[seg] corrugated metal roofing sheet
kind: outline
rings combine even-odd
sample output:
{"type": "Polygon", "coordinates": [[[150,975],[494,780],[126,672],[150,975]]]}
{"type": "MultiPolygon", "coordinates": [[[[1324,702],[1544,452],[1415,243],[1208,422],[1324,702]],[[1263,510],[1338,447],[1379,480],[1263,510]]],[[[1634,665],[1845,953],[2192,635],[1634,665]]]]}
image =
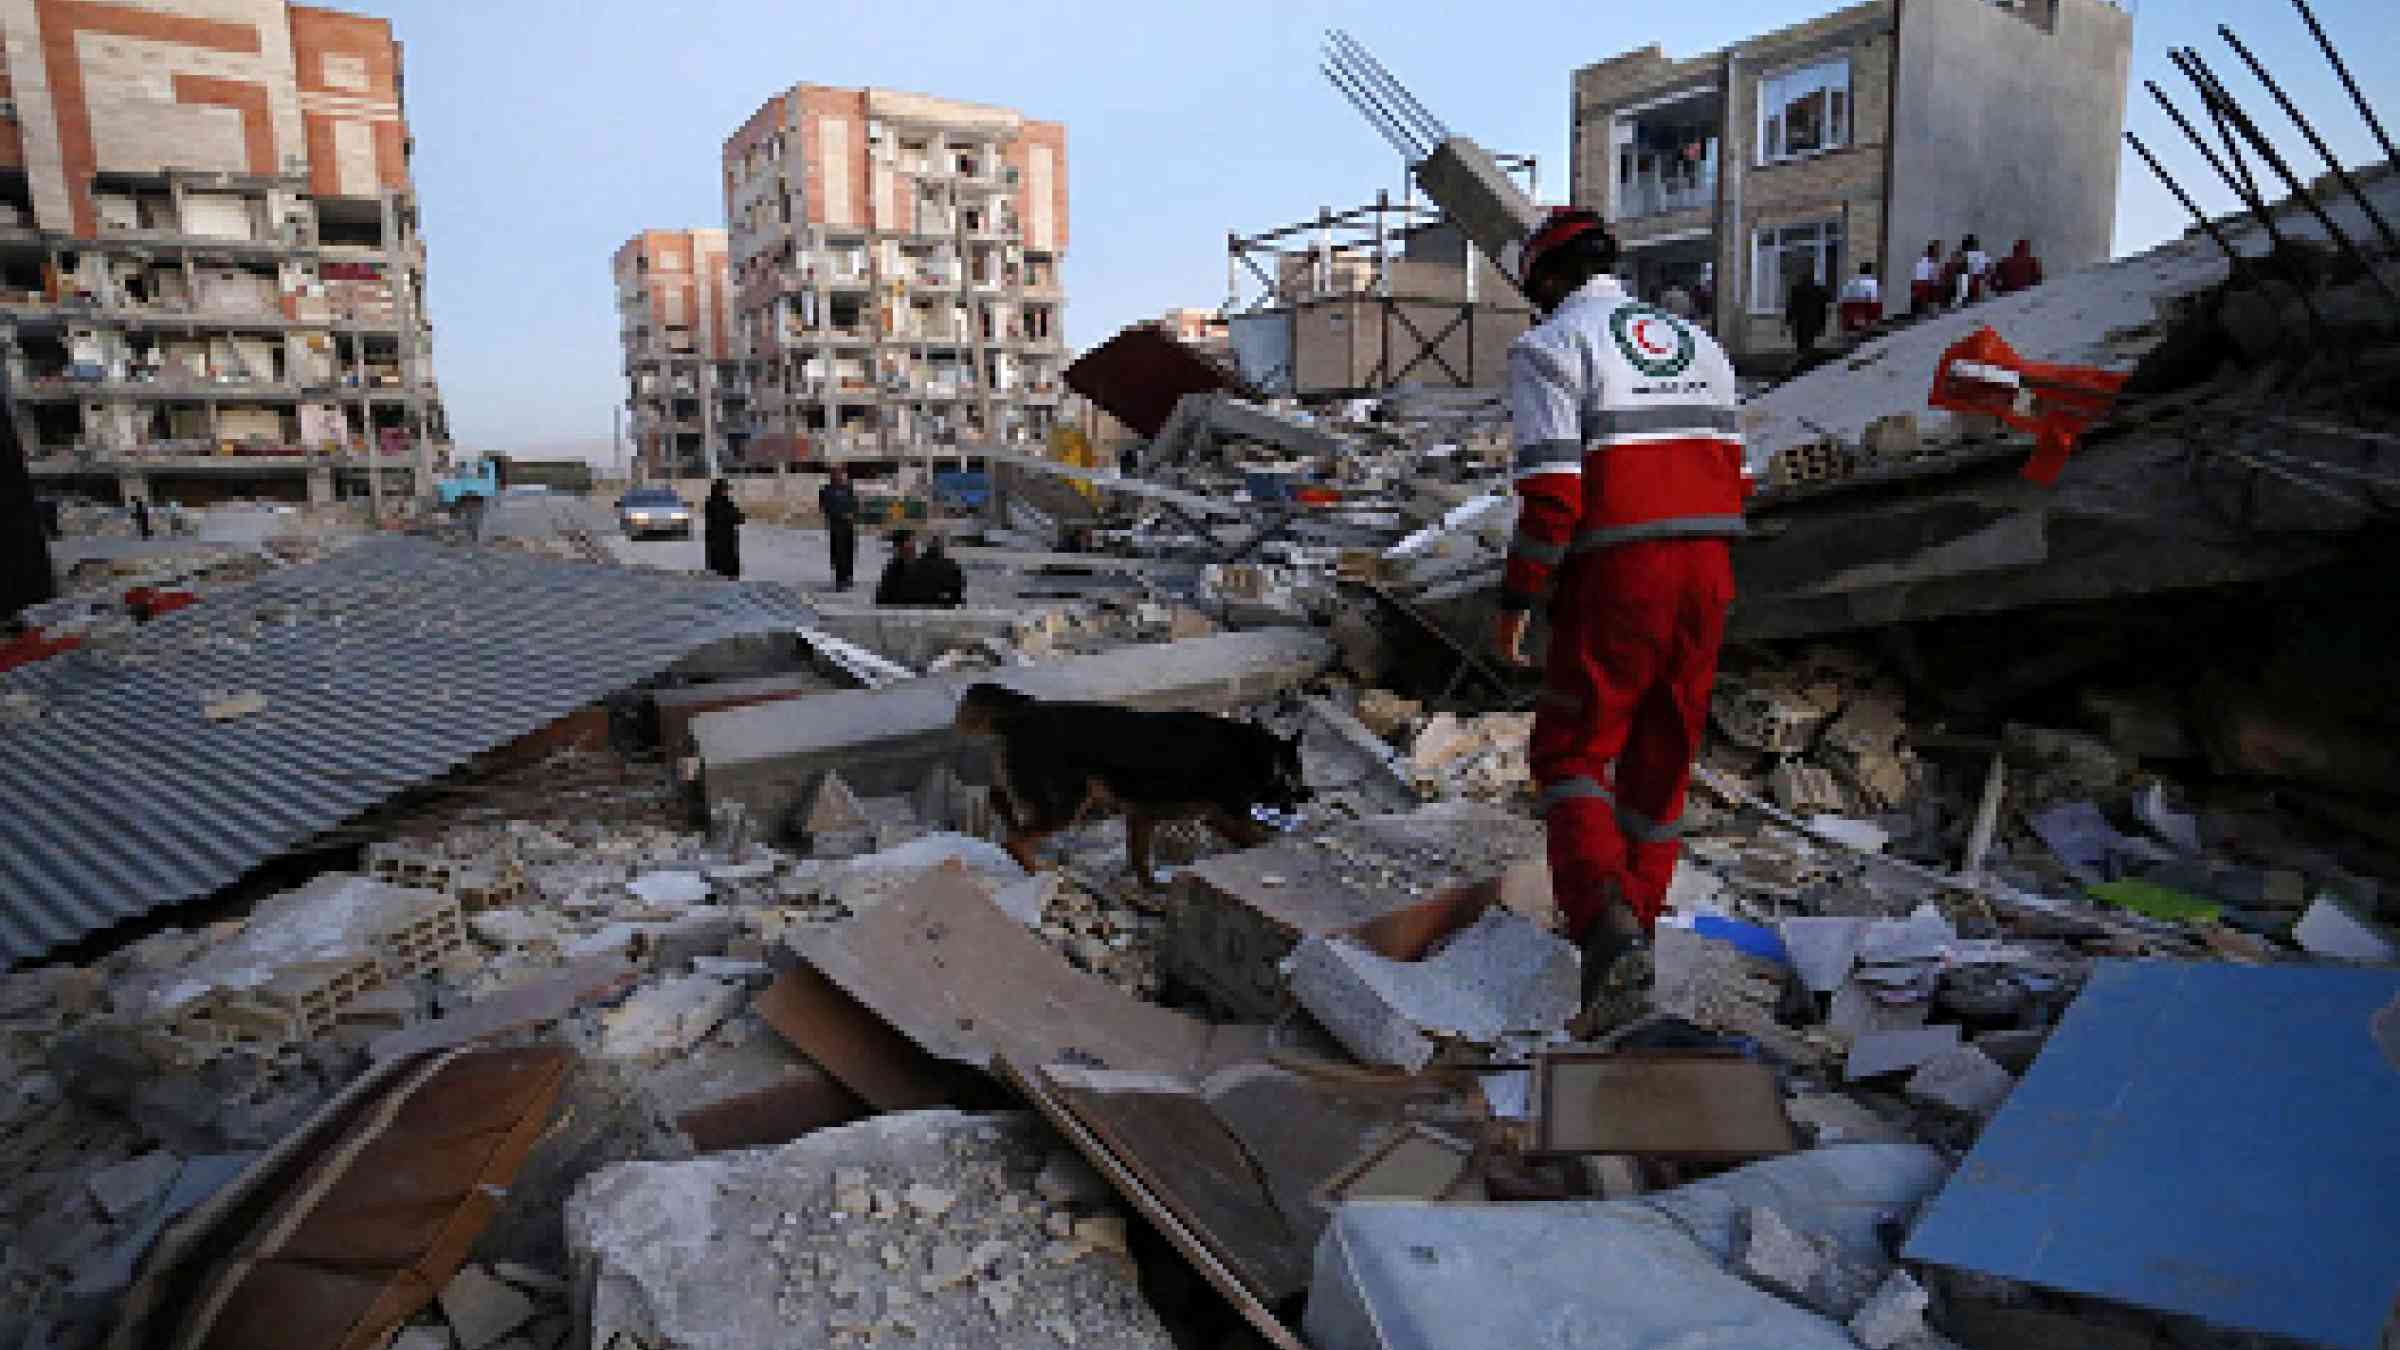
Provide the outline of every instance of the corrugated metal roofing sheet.
{"type": "Polygon", "coordinates": [[[32,694],[36,715],[0,720],[0,956],[11,964],[158,906],[201,896],[394,794],[656,672],[687,652],[726,637],[813,623],[810,607],[779,588],[455,548],[412,539],[376,539],[144,625],[124,648],[72,653],[0,676],[0,695],[32,694]],[[255,692],[267,701],[260,711],[219,723],[205,719],[203,705],[225,695],[255,692]]]}

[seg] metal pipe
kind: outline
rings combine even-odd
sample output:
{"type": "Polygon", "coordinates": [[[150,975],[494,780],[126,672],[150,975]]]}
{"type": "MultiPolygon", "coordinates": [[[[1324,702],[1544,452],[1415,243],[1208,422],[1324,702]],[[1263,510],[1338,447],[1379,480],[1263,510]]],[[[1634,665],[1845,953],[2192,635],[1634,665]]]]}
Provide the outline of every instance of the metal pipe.
{"type": "Polygon", "coordinates": [[[2354,80],[2345,64],[2313,14],[2306,0],[2293,0],[2304,22],[2331,64],[2339,80],[2352,99],[2371,132],[2383,150],[2388,164],[2396,171],[2400,171],[2400,154],[2354,80]]]}
{"type": "Polygon", "coordinates": [[[2400,291],[2375,267],[2365,254],[2316,199],[2243,108],[2220,83],[2197,53],[2186,48],[2179,54],[2205,99],[2213,98],[2221,103],[2224,111],[2251,146],[2284,183],[2292,198],[2308,209],[2333,241],[2393,303],[2400,306],[2400,291]]]}
{"type": "Polygon", "coordinates": [[[2334,177],[2357,202],[2362,212],[2373,225],[2389,250],[2400,251],[2400,240],[2335,155],[2257,58],[2227,25],[2219,24],[2217,32],[2245,62],[2262,85],[2327,164],[2334,177]]]}
{"type": "Polygon", "coordinates": [[[2216,225],[2168,172],[2136,134],[2129,130],[2123,133],[2125,140],[2131,145],[2159,179],[2195,218],[2200,226],[2237,266],[2242,257],[2216,225]]]}

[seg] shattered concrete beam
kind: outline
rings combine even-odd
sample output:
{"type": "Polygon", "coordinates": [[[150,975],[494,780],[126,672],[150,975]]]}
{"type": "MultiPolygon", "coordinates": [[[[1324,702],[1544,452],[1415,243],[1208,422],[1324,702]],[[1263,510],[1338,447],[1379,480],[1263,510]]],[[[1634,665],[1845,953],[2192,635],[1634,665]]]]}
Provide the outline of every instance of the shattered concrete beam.
{"type": "Polygon", "coordinates": [[[933,609],[880,606],[864,601],[820,601],[816,628],[841,640],[859,645],[899,664],[921,668],[952,648],[972,645],[989,636],[1005,639],[1034,606],[933,609]]]}
{"type": "Polygon", "coordinates": [[[937,762],[950,762],[965,777],[981,780],[985,747],[954,735],[951,724],[959,697],[968,686],[986,678],[1038,698],[1101,701],[1154,709],[1176,708],[1220,712],[1288,690],[1324,668],[1331,659],[1331,642],[1309,629],[1273,629],[1138,646],[990,674],[928,677],[878,691],[856,690],[703,714],[690,723],[708,803],[740,801],[758,821],[782,821],[826,771],[837,768],[853,789],[868,796],[911,791],[937,762]]]}

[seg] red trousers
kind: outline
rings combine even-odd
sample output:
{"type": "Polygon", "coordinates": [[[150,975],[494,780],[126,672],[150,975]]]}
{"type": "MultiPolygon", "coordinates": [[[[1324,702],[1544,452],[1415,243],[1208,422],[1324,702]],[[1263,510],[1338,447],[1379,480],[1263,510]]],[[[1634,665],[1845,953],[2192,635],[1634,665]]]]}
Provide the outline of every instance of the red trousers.
{"type": "Polygon", "coordinates": [[[1620,897],[1648,930],[1662,911],[1679,850],[1680,827],[1690,767],[1700,745],[1733,583],[1728,546],[1721,538],[1633,542],[1569,558],[1558,575],[1544,683],[1531,735],[1530,762],[1544,817],[1554,897],[1570,936],[1577,936],[1620,897]]]}

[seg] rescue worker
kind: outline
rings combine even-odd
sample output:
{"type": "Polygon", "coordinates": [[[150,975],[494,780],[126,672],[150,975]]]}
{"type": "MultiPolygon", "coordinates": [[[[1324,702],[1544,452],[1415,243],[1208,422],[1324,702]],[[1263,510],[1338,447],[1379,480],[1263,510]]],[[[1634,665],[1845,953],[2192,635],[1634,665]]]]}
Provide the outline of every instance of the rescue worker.
{"type": "Polygon", "coordinates": [[[1977,234],[1968,234],[1961,240],[1959,259],[1958,304],[1979,303],[1984,298],[1993,264],[1991,257],[1982,249],[1977,234]]]}
{"type": "Polygon", "coordinates": [[[1861,331],[1873,325],[1881,315],[1880,284],[1871,262],[1860,264],[1858,274],[1846,282],[1840,294],[1840,320],[1844,332],[1861,331]]]}
{"type": "Polygon", "coordinates": [[[1642,962],[1618,963],[1645,948],[1674,870],[1688,774],[1701,738],[1733,583],[1727,538],[1743,531],[1744,478],[1734,368],[1720,346],[1694,325],[1631,299],[1611,274],[1619,246],[1599,215],[1561,207],[1522,246],[1524,288],[1545,319],[1510,348],[1508,381],[1515,449],[1513,479],[1523,505],[1507,561],[1492,641],[1503,660],[1520,665],[1528,612],[1547,595],[1551,634],[1530,747],[1557,907],[1583,951],[1585,996],[1645,975],[1642,962]]]}
{"type": "Polygon", "coordinates": [[[1914,264],[1911,286],[1911,313],[1921,316],[1927,314],[1937,307],[1941,299],[1940,280],[1942,273],[1942,257],[1940,240],[1928,242],[1925,252],[1914,264]]]}
{"type": "Polygon", "coordinates": [[[2012,252],[1998,263],[1995,270],[1995,290],[2001,294],[2020,292],[2041,284],[2043,276],[2040,260],[2030,252],[2029,240],[2020,239],[2015,242],[2012,252]]]}
{"type": "Polygon", "coordinates": [[[829,468],[827,481],[819,490],[819,508],[828,530],[829,559],[837,592],[850,590],[855,567],[858,500],[845,467],[836,463],[829,468]]]}
{"type": "Polygon", "coordinates": [[[703,508],[704,556],[707,569],[729,579],[738,579],[741,571],[739,552],[739,527],[746,517],[732,498],[728,480],[720,478],[714,481],[703,508]]]}

